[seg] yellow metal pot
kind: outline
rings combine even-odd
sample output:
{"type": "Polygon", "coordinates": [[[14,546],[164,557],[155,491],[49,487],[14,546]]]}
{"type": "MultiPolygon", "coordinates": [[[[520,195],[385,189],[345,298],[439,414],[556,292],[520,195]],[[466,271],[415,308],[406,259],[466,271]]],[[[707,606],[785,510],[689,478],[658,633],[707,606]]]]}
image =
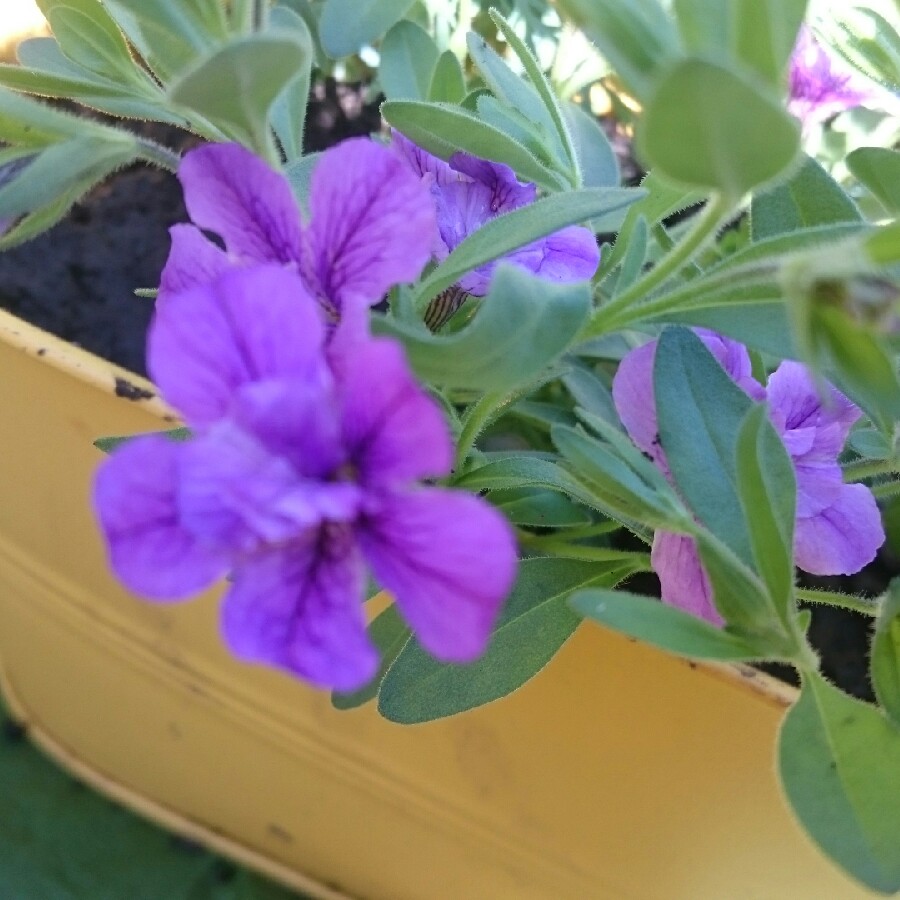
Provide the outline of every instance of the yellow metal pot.
{"type": "Polygon", "coordinates": [[[0,353],[3,498],[0,508],[0,657],[5,698],[39,744],[72,772],[131,808],[321,898],[572,898],[838,900],[868,896],[822,858],[795,824],[780,797],[773,764],[775,731],[790,691],[751,671],[694,666],[596,627],[585,624],[543,673],[510,698],[449,720],[412,728],[388,724],[370,707],[347,713],[333,711],[328,698],[277,673],[234,663],[219,644],[215,593],[180,605],[152,605],[127,594],[108,573],[88,502],[92,474],[101,456],[91,445],[97,436],[161,429],[168,415],[150,385],[5,314],[0,314],[0,353]]]}

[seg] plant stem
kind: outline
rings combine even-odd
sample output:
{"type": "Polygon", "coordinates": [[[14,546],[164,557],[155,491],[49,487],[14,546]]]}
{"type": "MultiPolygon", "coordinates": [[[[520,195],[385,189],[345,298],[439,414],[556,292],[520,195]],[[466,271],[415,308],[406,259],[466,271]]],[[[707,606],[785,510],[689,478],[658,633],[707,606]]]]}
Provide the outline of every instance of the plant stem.
{"type": "Polygon", "coordinates": [[[179,154],[151,140],[141,137],[137,138],[139,157],[144,160],[172,173],[177,173],[181,159],[179,154]]]}
{"type": "Polygon", "coordinates": [[[725,195],[714,194],[697,218],[694,225],[681,241],[673,245],[651,270],[620,294],[598,309],[581,334],[582,340],[608,332],[617,315],[658,287],[681,270],[716,232],[732,211],[733,203],[725,195]]]}
{"type": "Polygon", "coordinates": [[[796,594],[799,599],[812,602],[825,604],[858,612],[866,615],[875,616],[878,611],[877,602],[856,596],[816,589],[796,588],[796,594]]]}
{"type": "Polygon", "coordinates": [[[631,563],[636,567],[635,571],[651,571],[649,554],[636,551],[625,551],[608,548],[581,545],[551,536],[545,537],[518,530],[519,543],[535,551],[546,552],[553,555],[590,561],[631,563]]]}
{"type": "Polygon", "coordinates": [[[458,441],[453,468],[454,472],[460,472],[478,436],[499,408],[510,402],[511,398],[509,394],[486,393],[474,404],[467,411],[462,420],[462,427],[458,441]]]}
{"type": "Polygon", "coordinates": [[[874,496],[878,499],[885,499],[892,498],[896,496],[900,496],[900,479],[896,479],[875,485],[871,489],[874,496]]]}
{"type": "Polygon", "coordinates": [[[859,460],[851,463],[844,467],[844,473],[849,481],[859,481],[866,478],[880,475],[893,474],[900,471],[900,460],[895,459],[869,460],[859,460]]]}

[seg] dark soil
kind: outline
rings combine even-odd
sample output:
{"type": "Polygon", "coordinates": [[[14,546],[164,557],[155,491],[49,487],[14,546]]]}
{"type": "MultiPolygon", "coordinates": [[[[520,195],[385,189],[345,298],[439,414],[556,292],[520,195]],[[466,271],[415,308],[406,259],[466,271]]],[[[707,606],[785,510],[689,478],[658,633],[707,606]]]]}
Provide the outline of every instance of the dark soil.
{"type": "MultiPolygon", "coordinates": [[[[55,227],[34,240],[0,254],[0,306],[36,325],[136,373],[146,374],[144,351],[145,336],[152,312],[152,300],[135,296],[135,288],[155,288],[169,250],[169,226],[188,220],[178,181],[172,174],[140,165],[125,170],[93,190],[55,227]]],[[[376,132],[381,122],[377,103],[364,104],[362,87],[337,84],[330,80],[316,84],[309,106],[305,142],[306,152],[321,150],[344,138],[376,132]]],[[[149,124],[138,126],[142,133],[169,146],[184,150],[194,139],[175,129],[149,124]]]]}

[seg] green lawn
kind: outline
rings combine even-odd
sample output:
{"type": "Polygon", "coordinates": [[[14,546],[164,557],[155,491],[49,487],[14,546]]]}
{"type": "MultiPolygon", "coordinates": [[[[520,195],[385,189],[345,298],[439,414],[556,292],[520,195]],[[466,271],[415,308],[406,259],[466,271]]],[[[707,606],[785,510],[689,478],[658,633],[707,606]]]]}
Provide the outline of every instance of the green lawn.
{"type": "Polygon", "coordinates": [[[0,704],[0,897],[16,900],[297,900],[298,895],[148,824],[74,780],[35,749],[0,704]]]}

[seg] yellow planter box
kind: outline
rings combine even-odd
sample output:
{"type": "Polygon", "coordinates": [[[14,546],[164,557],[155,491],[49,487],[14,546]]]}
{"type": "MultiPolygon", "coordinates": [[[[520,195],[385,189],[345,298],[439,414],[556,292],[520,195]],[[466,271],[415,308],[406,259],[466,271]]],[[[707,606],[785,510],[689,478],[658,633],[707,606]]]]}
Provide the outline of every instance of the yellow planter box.
{"type": "Polygon", "coordinates": [[[774,769],[774,737],[790,689],[745,670],[694,666],[594,626],[584,625],[543,673],[511,697],[454,719],[404,728],[382,721],[371,706],[347,713],[333,711],[328,698],[278,673],[233,662],[219,643],[215,592],[189,603],[164,606],[142,602],[125,592],[108,572],[88,501],[92,475],[101,455],[90,443],[98,436],[160,429],[167,412],[146,383],[11,317],[0,313],[4,498],[0,506],[0,667],[5,698],[39,744],[74,773],[130,807],[319,897],[442,898],[572,898],[838,900],[869,896],[823,859],[794,822],[780,797],[774,769]]]}

